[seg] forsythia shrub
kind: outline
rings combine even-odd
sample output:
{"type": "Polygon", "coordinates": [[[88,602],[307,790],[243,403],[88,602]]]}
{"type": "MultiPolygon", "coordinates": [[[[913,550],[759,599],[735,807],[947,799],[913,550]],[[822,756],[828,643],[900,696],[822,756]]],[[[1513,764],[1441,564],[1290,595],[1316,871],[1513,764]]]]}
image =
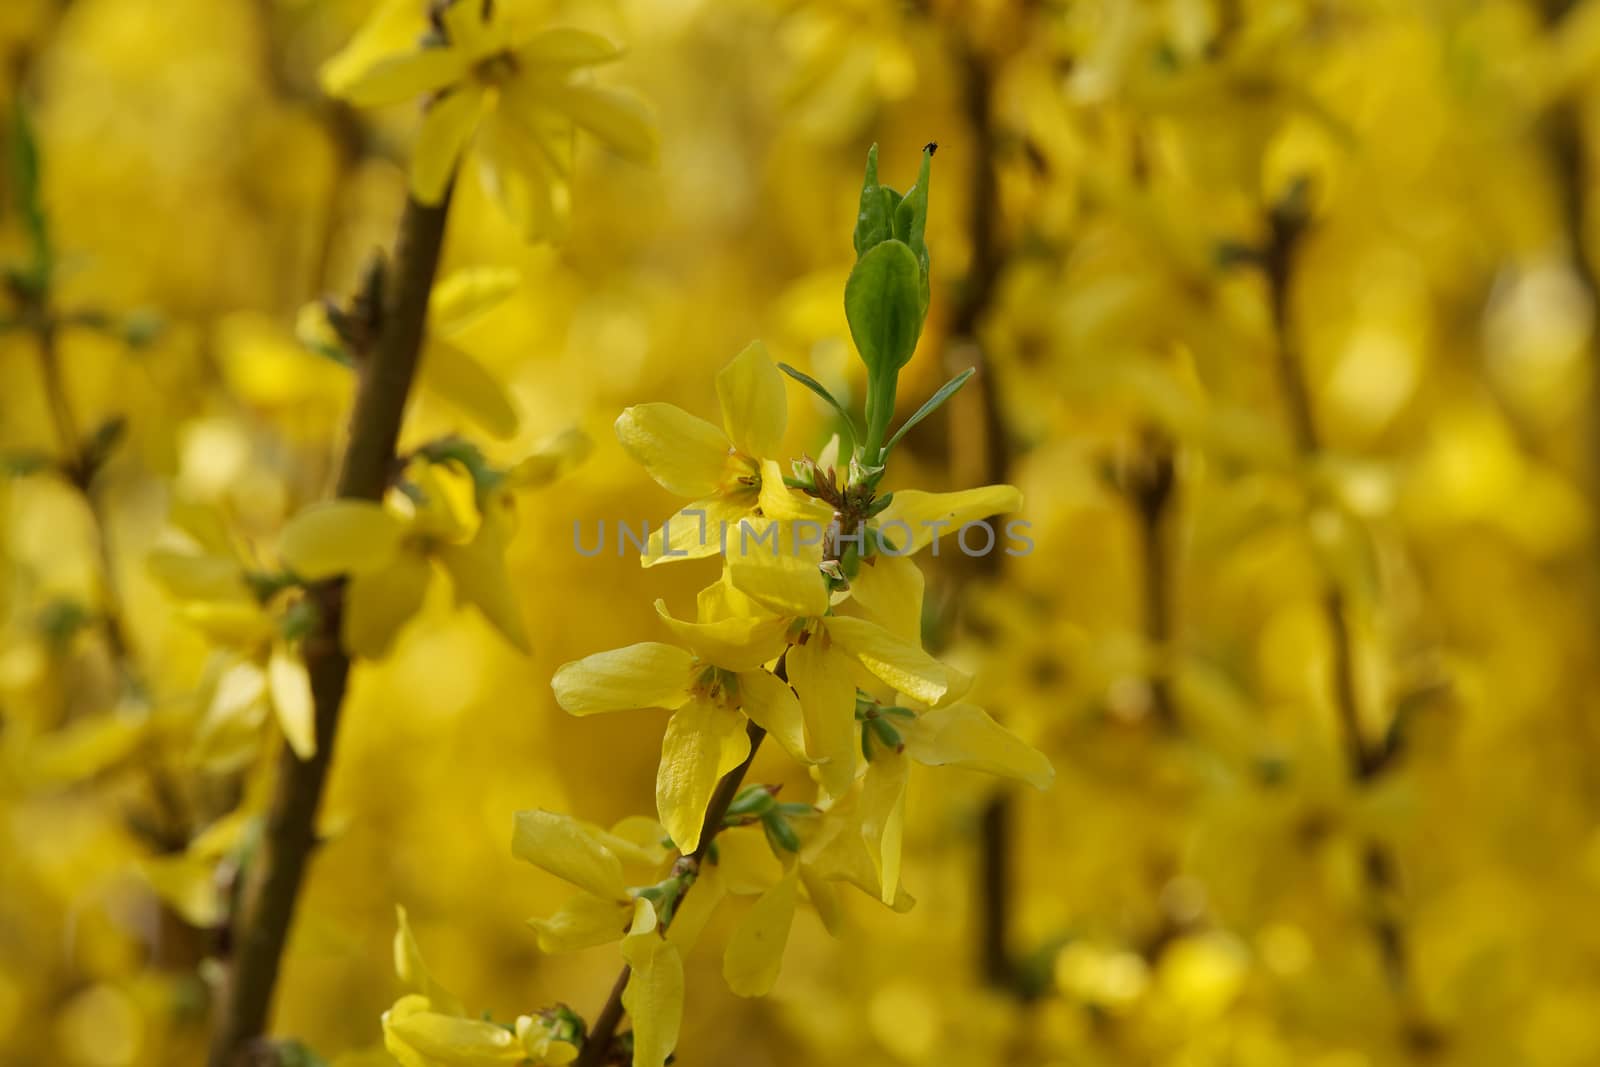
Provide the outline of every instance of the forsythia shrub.
{"type": "Polygon", "coordinates": [[[1600,1061],[1596,692],[1600,599],[1600,359],[1594,212],[1600,1],[1371,3],[1096,0],[4,0],[0,18],[0,1067],[479,1067],[526,1064],[1009,1067],[1584,1067],[1600,1061]]]}

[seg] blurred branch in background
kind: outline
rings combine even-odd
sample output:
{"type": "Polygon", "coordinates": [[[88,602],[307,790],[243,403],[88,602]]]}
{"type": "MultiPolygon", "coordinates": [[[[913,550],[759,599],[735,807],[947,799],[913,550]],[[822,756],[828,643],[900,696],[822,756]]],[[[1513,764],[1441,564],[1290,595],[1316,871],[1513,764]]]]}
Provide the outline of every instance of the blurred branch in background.
{"type": "MultiPolygon", "coordinates": [[[[313,695],[316,749],[304,760],[289,745],[283,749],[261,843],[244,873],[245,885],[231,923],[233,955],[216,1011],[210,1061],[213,1067],[228,1067],[239,1062],[265,1030],[284,950],[306,868],[316,844],[315,823],[330,766],[351,663],[340,641],[344,581],[336,580],[316,585],[310,592],[317,611],[317,629],[305,642],[305,658],[313,695]]],[[[428,207],[409,198],[400,224],[392,262],[385,272],[380,320],[371,352],[365,353],[336,495],[340,499],[381,501],[391,480],[401,424],[421,353],[427,308],[439,262],[451,198],[448,190],[440,203],[428,207]]]]}
{"type": "MultiPolygon", "coordinates": [[[[1314,464],[1323,446],[1296,332],[1292,304],[1296,265],[1310,222],[1310,182],[1299,178],[1269,211],[1267,242],[1260,255],[1273,324],[1279,390],[1289,417],[1292,436],[1302,464],[1314,464]]],[[[1387,844],[1367,833],[1361,844],[1361,875],[1366,890],[1370,926],[1386,975],[1400,1003],[1406,1038],[1417,1053],[1435,1048],[1441,1037],[1423,1015],[1412,973],[1412,955],[1401,911],[1400,864],[1387,844]]],[[[1363,790],[1386,765],[1385,750],[1366,736],[1361,714],[1354,637],[1349,617],[1350,605],[1336,578],[1324,577],[1320,603],[1329,641],[1334,706],[1351,786],[1363,790]]]]}

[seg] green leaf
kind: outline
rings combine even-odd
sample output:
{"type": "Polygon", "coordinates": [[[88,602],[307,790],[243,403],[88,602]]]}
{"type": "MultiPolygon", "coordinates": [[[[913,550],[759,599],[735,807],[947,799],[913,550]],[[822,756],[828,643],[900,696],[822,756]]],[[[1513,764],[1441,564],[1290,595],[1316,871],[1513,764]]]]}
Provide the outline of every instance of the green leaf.
{"type": "Polygon", "coordinates": [[[905,242],[916,255],[924,271],[928,269],[929,257],[924,238],[928,203],[928,192],[931,169],[931,153],[924,149],[917,183],[907,192],[896,208],[893,228],[895,237],[905,242]]]}
{"type": "Polygon", "coordinates": [[[976,368],[968,368],[943,386],[911,416],[907,420],[894,434],[884,446],[885,453],[893,449],[895,445],[907,432],[934,412],[959,390],[976,372],[976,368]]]}
{"type": "Polygon", "coordinates": [[[910,360],[920,334],[925,313],[920,266],[908,245],[894,239],[879,244],[860,258],[850,276],[845,289],[845,309],[852,337],[869,373],[867,409],[867,460],[877,464],[876,452],[885,435],[893,410],[898,371],[910,360]]]}
{"type": "Polygon", "coordinates": [[[892,209],[887,210],[877,179],[878,146],[874,144],[869,150],[863,185],[860,200],[860,208],[853,235],[853,243],[858,257],[891,236],[892,209]]]}
{"type": "Polygon", "coordinates": [[[778,366],[780,370],[807,388],[827,402],[839,416],[851,438],[851,446],[853,450],[857,437],[856,427],[852,418],[841,402],[816,380],[788,364],[780,362],[778,366]]]}

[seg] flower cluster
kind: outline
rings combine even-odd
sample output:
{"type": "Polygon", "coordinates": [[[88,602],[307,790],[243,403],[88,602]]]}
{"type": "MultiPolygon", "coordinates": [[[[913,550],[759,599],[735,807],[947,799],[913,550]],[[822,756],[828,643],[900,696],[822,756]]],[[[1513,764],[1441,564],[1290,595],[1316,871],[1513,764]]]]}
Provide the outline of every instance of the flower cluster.
{"type": "MultiPolygon", "coordinates": [[[[972,681],[921,647],[923,577],[910,557],[939,531],[1020,508],[1020,493],[1005,485],[945,494],[881,488],[892,452],[904,431],[938,407],[968,376],[956,378],[890,437],[897,376],[912,354],[927,311],[927,250],[923,240],[931,150],[925,154],[918,183],[904,195],[877,182],[875,148],[869,161],[855,243],[859,257],[844,294],[851,330],[868,370],[865,430],[823,386],[751,344],[717,375],[721,427],[669,404],[629,407],[615,422],[620,443],[659,485],[691,502],[645,546],[643,565],[720,555],[722,573],[698,595],[692,620],[655,603],[666,640],[600,652],[560,667],[552,682],[558,704],[575,715],[649,708],[670,709],[656,782],[657,821],[633,818],[608,831],[547,810],[518,813],[513,852],[575,886],[581,892],[551,918],[534,920],[542,949],[556,952],[620,939],[630,974],[621,1003],[633,1020],[631,1047],[634,1067],[660,1067],[675,1047],[684,995],[682,955],[726,896],[755,896],[724,950],[724,975],[734,993],[754,997],[773,988],[796,907],[807,901],[836,932],[841,882],[901,911],[913,903],[901,877],[906,791],[911,764],[961,766],[1046,787],[1054,776],[1047,760],[965,697],[972,681]],[[825,397],[844,420],[849,446],[836,435],[818,457],[779,462],[787,419],[784,372],[825,397]],[[758,746],[769,736],[815,780],[813,803],[779,802],[773,785],[740,785],[758,746]],[[710,521],[728,530],[721,538],[703,535],[710,521]],[[805,523],[825,532],[815,539],[800,535],[805,523]],[[917,531],[905,545],[893,539],[903,529],[917,531]]],[[[586,1041],[609,1046],[611,1032],[590,1032],[586,1041]]],[[[609,1047],[587,1053],[601,1063],[609,1047]]]]}

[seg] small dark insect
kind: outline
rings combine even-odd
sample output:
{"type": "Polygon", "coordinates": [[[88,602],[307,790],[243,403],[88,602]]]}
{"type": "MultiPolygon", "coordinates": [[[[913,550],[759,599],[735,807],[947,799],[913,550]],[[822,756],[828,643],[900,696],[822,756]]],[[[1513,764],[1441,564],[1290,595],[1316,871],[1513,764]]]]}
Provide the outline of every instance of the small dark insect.
{"type": "Polygon", "coordinates": [[[923,151],[931,155],[935,154],[939,146],[936,141],[931,141],[925,145],[923,151]]]}

